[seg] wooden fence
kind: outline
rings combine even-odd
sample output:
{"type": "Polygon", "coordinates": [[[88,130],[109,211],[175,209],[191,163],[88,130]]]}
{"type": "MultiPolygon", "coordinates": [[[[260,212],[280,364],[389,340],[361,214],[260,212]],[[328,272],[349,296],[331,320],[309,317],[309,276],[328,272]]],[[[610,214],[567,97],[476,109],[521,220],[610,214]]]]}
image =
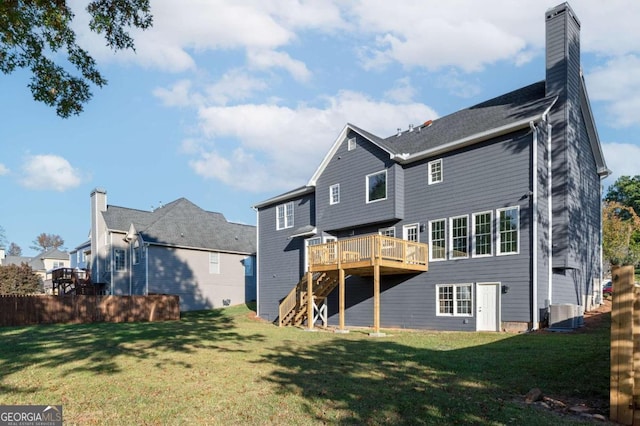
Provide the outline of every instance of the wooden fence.
{"type": "Polygon", "coordinates": [[[26,296],[0,296],[0,326],[14,326],[38,324],[65,323],[116,322],[131,322],[176,320],[180,319],[179,297],[174,295],[122,296],[78,295],[61,296],[47,295],[30,295],[26,296]]]}
{"type": "Polygon", "coordinates": [[[622,266],[612,268],[613,290],[611,317],[611,364],[610,387],[610,420],[626,425],[640,425],[640,290],[634,285],[634,266],[622,266]]]}

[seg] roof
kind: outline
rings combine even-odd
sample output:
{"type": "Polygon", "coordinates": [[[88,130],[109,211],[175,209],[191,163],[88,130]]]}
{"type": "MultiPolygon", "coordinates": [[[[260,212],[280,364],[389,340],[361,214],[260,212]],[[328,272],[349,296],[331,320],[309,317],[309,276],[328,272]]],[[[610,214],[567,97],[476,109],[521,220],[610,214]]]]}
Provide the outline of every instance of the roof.
{"type": "Polygon", "coordinates": [[[52,259],[57,260],[69,260],[69,254],[56,248],[53,248],[42,252],[33,257],[17,256],[6,256],[2,261],[2,265],[20,265],[25,262],[33,271],[41,271],[45,270],[44,260],[52,259]]]}
{"type": "Polygon", "coordinates": [[[160,245],[215,250],[251,254],[256,252],[256,239],[255,226],[228,222],[221,213],[205,211],[185,198],[181,198],[152,211],[145,211],[114,206],[107,206],[107,210],[102,213],[108,228],[113,231],[127,233],[132,225],[145,242],[160,245]]]}

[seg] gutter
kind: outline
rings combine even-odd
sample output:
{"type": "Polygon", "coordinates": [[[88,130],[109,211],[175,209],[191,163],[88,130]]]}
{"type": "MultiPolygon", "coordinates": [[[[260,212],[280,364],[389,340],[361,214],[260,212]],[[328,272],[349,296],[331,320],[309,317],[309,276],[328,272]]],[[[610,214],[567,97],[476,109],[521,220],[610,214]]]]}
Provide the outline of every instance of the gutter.
{"type": "MultiPolygon", "coordinates": [[[[530,127],[530,123],[542,121],[547,111],[543,113],[512,123],[485,131],[429,149],[413,154],[392,154],[391,159],[395,160],[402,164],[404,164],[441,154],[453,150],[465,147],[480,142],[530,127]]],[[[555,103],[555,99],[551,106],[555,103]]]]}

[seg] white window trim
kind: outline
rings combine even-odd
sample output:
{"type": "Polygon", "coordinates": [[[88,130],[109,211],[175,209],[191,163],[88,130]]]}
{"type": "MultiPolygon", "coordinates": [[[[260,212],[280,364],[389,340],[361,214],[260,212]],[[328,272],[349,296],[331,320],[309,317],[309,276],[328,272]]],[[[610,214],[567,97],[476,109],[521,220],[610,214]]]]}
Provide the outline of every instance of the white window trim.
{"type": "Polygon", "coordinates": [[[118,272],[126,271],[127,269],[127,261],[126,250],[121,248],[114,248],[113,251],[113,271],[118,272]],[[118,268],[118,261],[117,263],[118,256],[116,256],[116,252],[121,252],[123,257],[123,265],[121,269],[118,268]]]}
{"type": "Polygon", "coordinates": [[[429,260],[434,262],[445,261],[447,260],[448,253],[448,249],[447,244],[448,244],[447,237],[447,221],[444,217],[440,219],[437,219],[429,221],[428,232],[429,260]],[[433,258],[433,245],[432,234],[433,236],[432,230],[434,222],[444,222],[444,241],[445,245],[444,250],[444,258],[433,258]]]}
{"type": "Polygon", "coordinates": [[[348,151],[352,151],[355,150],[357,145],[355,136],[354,138],[349,138],[347,142],[347,147],[348,151]]]}
{"type": "Polygon", "coordinates": [[[419,223],[411,223],[413,224],[409,224],[403,225],[403,233],[402,237],[404,240],[408,240],[408,230],[414,228],[416,229],[416,235],[417,239],[416,242],[420,242],[420,227],[419,223]]]}
{"type": "Polygon", "coordinates": [[[332,205],[339,204],[340,202],[340,185],[339,183],[337,184],[331,185],[329,189],[329,204],[332,205]],[[334,189],[336,190],[337,200],[334,200],[334,189]]]}
{"type": "Polygon", "coordinates": [[[442,159],[439,159],[428,162],[428,184],[430,185],[439,183],[443,182],[444,177],[443,172],[443,164],[442,159]],[[440,167],[440,179],[438,180],[433,180],[432,166],[439,163],[440,167]]]}
{"type": "Polygon", "coordinates": [[[459,283],[457,284],[436,284],[435,289],[436,295],[435,299],[436,303],[436,316],[443,317],[473,317],[475,303],[474,302],[474,287],[473,283],[459,283]],[[472,313],[466,314],[462,314],[457,312],[457,293],[456,291],[457,287],[461,287],[464,286],[470,286],[470,304],[471,302],[470,311],[472,313]],[[453,308],[454,312],[452,314],[446,313],[440,313],[440,308],[439,289],[442,287],[453,287],[453,308]]]}
{"type": "Polygon", "coordinates": [[[387,170],[384,170],[369,174],[368,174],[365,179],[366,191],[366,203],[368,204],[386,200],[388,197],[388,179],[387,170]],[[373,176],[381,174],[382,173],[384,173],[385,177],[385,194],[384,198],[380,198],[375,200],[369,200],[369,178],[373,176]]]}
{"type": "Polygon", "coordinates": [[[460,215],[458,216],[450,217],[449,220],[449,259],[452,260],[468,259],[470,250],[469,233],[469,215],[460,215]],[[453,221],[456,219],[460,219],[462,218],[466,218],[466,226],[467,230],[466,234],[467,248],[466,256],[458,256],[454,257],[453,232],[453,221]]]}
{"type": "Polygon", "coordinates": [[[515,255],[519,254],[520,240],[520,207],[518,205],[497,209],[496,212],[495,224],[496,240],[496,256],[504,256],[515,255]],[[501,242],[500,219],[500,212],[509,210],[513,210],[514,208],[517,212],[517,228],[516,226],[517,243],[516,252],[501,252],[501,242]]]}
{"type": "Polygon", "coordinates": [[[472,257],[475,258],[492,257],[494,252],[494,239],[493,235],[494,231],[493,211],[484,211],[482,212],[477,212],[472,214],[472,233],[471,237],[472,245],[472,257]],[[483,215],[485,214],[489,214],[490,233],[491,243],[491,252],[487,254],[476,254],[476,217],[479,215],[483,215]]]}
{"type": "Polygon", "coordinates": [[[220,259],[221,257],[219,252],[209,252],[209,274],[220,274],[220,259]],[[214,260],[216,261],[211,261],[215,258],[218,258],[214,260]]]}
{"type": "Polygon", "coordinates": [[[279,230],[291,228],[294,226],[294,205],[293,201],[291,201],[286,203],[278,205],[276,208],[276,229],[279,230]],[[280,209],[283,209],[284,219],[284,226],[282,227],[280,226],[279,217],[279,213],[280,209]],[[287,220],[287,209],[289,205],[291,209],[291,224],[287,220]]]}
{"type": "Polygon", "coordinates": [[[394,238],[396,237],[395,227],[391,226],[393,227],[381,228],[379,228],[378,233],[380,235],[382,235],[394,238]]]}

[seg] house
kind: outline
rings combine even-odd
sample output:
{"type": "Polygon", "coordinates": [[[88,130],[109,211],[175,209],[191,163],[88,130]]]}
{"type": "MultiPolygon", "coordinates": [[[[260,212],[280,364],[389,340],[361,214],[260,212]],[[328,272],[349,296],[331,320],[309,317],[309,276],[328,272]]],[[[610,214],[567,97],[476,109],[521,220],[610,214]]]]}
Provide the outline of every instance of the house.
{"type": "Polygon", "coordinates": [[[32,257],[18,256],[6,256],[4,249],[0,249],[0,265],[17,265],[26,264],[40,277],[45,292],[50,292],[51,288],[51,281],[48,275],[52,269],[66,267],[70,267],[69,253],[62,251],[57,248],[53,248],[44,251],[32,257]]]}
{"type": "Polygon", "coordinates": [[[109,294],[120,295],[162,293],[179,295],[182,311],[214,308],[245,303],[255,299],[255,270],[256,233],[255,226],[228,222],[221,213],[205,211],[183,197],[151,211],[107,205],[107,192],[103,189],[96,189],[91,192],[91,222],[90,239],[71,251],[72,267],[88,267],[93,283],[104,283],[109,294]]]}
{"type": "Polygon", "coordinates": [[[610,173],[604,159],[580,66],[580,22],[567,2],[546,11],[546,70],[542,80],[438,119],[430,120],[384,138],[347,123],[306,185],[256,204],[258,231],[258,316],[282,324],[306,324],[310,329],[320,319],[343,330],[345,326],[399,327],[442,330],[532,330],[548,324],[559,327],[578,325],[582,314],[592,306],[602,276],[601,255],[601,180],[610,173]]]}

